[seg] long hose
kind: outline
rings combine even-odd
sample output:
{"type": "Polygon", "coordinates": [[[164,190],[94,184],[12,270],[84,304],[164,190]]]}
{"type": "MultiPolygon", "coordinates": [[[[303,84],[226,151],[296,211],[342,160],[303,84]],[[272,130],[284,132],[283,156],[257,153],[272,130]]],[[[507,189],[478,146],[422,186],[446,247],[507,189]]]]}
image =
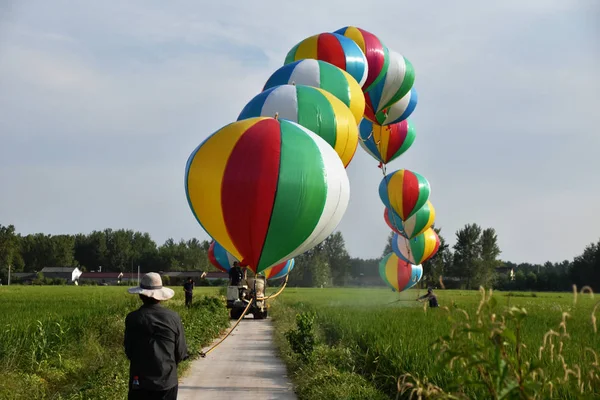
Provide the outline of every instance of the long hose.
{"type": "Polygon", "coordinates": [[[226,339],[233,331],[244,317],[249,309],[254,299],[251,299],[241,315],[238,319],[234,325],[226,335],[217,343],[208,350],[205,352],[201,352],[200,355],[203,359],[204,358],[226,339]]]}

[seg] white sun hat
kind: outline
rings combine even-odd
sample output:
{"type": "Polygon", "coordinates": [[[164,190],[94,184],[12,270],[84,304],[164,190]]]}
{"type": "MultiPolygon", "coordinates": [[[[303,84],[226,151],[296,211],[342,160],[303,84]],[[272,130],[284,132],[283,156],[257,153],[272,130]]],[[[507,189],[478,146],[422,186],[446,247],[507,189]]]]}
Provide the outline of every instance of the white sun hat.
{"type": "Polygon", "coordinates": [[[139,294],[162,301],[170,299],[174,296],[174,292],[171,288],[163,287],[161,276],[157,273],[151,271],[143,276],[140,282],[140,286],[127,289],[130,294],[139,294]]]}

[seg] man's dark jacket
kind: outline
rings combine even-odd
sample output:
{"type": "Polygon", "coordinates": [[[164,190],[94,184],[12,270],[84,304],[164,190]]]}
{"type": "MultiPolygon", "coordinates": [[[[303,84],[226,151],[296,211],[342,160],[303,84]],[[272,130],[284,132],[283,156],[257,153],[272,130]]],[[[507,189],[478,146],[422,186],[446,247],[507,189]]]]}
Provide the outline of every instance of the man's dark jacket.
{"type": "Polygon", "coordinates": [[[188,358],[186,341],[184,331],[180,317],[176,312],[163,307],[159,303],[150,305],[144,305],[127,315],[125,322],[124,346],[126,355],[130,361],[130,387],[134,376],[138,377],[140,389],[153,390],[165,390],[173,387],[178,384],[177,373],[177,365],[182,361],[188,358]]]}

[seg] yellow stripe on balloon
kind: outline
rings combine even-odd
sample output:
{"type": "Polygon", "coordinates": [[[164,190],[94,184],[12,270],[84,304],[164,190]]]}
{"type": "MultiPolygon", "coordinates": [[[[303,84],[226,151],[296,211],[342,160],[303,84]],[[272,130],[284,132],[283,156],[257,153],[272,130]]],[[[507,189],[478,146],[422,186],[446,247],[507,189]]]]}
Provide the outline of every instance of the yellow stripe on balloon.
{"type": "Polygon", "coordinates": [[[431,228],[430,228],[424,233],[425,237],[425,246],[422,259],[426,259],[431,256],[435,248],[436,243],[437,243],[435,231],[431,228]]]}
{"type": "Polygon", "coordinates": [[[344,37],[345,36],[352,40],[360,47],[364,54],[365,50],[365,44],[364,39],[360,31],[355,27],[348,27],[344,33],[344,37]]]}
{"type": "Polygon", "coordinates": [[[348,85],[350,96],[350,109],[355,118],[356,125],[358,125],[363,117],[366,105],[364,94],[359,84],[355,80],[352,76],[345,71],[340,69],[340,70],[344,75],[349,83],[348,85]]]}
{"type": "Polygon", "coordinates": [[[330,93],[320,88],[314,88],[317,90],[326,98],[331,105],[334,115],[336,118],[336,140],[334,148],[340,157],[344,165],[348,165],[355,153],[358,143],[358,127],[350,109],[341,101],[330,93]]]}
{"type": "Polygon", "coordinates": [[[244,120],[228,125],[215,133],[220,140],[209,140],[203,144],[190,162],[187,185],[189,197],[198,219],[202,221],[202,225],[207,232],[211,232],[212,238],[224,247],[236,258],[242,260],[242,256],[237,250],[231,240],[227,231],[222,210],[221,195],[222,180],[229,157],[240,137],[252,126],[267,117],[244,120]]]}
{"type": "Polygon", "coordinates": [[[405,171],[401,170],[393,174],[387,185],[388,191],[388,196],[390,203],[392,207],[398,214],[403,221],[405,221],[407,216],[404,215],[403,204],[403,183],[405,171]]]}
{"type": "Polygon", "coordinates": [[[398,269],[393,266],[398,264],[398,257],[393,253],[388,259],[385,266],[385,271],[386,277],[388,281],[392,286],[398,290],[398,269]]]}
{"type": "Polygon", "coordinates": [[[374,123],[373,122],[372,127],[374,139],[376,144],[378,143],[378,149],[380,154],[381,160],[385,163],[387,163],[387,153],[389,144],[390,134],[390,129],[386,126],[381,126],[374,123]]]}
{"type": "MultiPolygon", "coordinates": [[[[436,212],[434,207],[432,203],[428,200],[427,202],[429,207],[430,212],[429,215],[429,219],[428,219],[426,227],[429,228],[432,226],[435,220],[436,212]]],[[[425,231],[427,230],[423,230],[423,233],[425,231]]],[[[419,232],[420,235],[422,232],[419,232]]]]}
{"type": "Polygon", "coordinates": [[[294,56],[294,60],[309,59],[317,59],[318,53],[317,48],[318,50],[318,41],[319,35],[315,35],[305,39],[305,40],[300,43],[298,47],[294,56]]]}

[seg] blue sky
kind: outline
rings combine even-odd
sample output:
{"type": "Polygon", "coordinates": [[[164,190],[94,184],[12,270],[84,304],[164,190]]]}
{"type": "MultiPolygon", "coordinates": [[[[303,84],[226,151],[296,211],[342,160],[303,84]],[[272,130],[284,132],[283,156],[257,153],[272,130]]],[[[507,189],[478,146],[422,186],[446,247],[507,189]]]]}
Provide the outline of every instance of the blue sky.
{"type": "MultiPolygon", "coordinates": [[[[193,217],[184,198],[183,177],[187,157],[207,135],[236,119],[242,107],[260,91],[266,80],[282,63],[288,50],[305,37],[349,25],[359,26],[379,36],[387,46],[407,57],[415,67],[419,103],[412,117],[418,138],[407,153],[388,165],[388,171],[407,167],[429,179],[441,233],[453,244],[455,231],[468,222],[497,229],[503,259],[519,262],[561,261],[579,254],[587,244],[600,238],[599,200],[600,96],[600,6],[596,0],[465,1],[447,2],[380,2],[370,11],[359,1],[328,1],[329,11],[320,1],[308,0],[302,3],[265,1],[206,4],[196,1],[7,1],[0,13],[0,224],[14,224],[19,232],[76,233],[111,227],[148,231],[160,244],[167,238],[207,237],[193,217]]],[[[382,175],[375,161],[360,148],[348,169],[351,185],[351,203],[340,226],[352,256],[379,257],[388,232],[377,190],[382,175]]]]}

